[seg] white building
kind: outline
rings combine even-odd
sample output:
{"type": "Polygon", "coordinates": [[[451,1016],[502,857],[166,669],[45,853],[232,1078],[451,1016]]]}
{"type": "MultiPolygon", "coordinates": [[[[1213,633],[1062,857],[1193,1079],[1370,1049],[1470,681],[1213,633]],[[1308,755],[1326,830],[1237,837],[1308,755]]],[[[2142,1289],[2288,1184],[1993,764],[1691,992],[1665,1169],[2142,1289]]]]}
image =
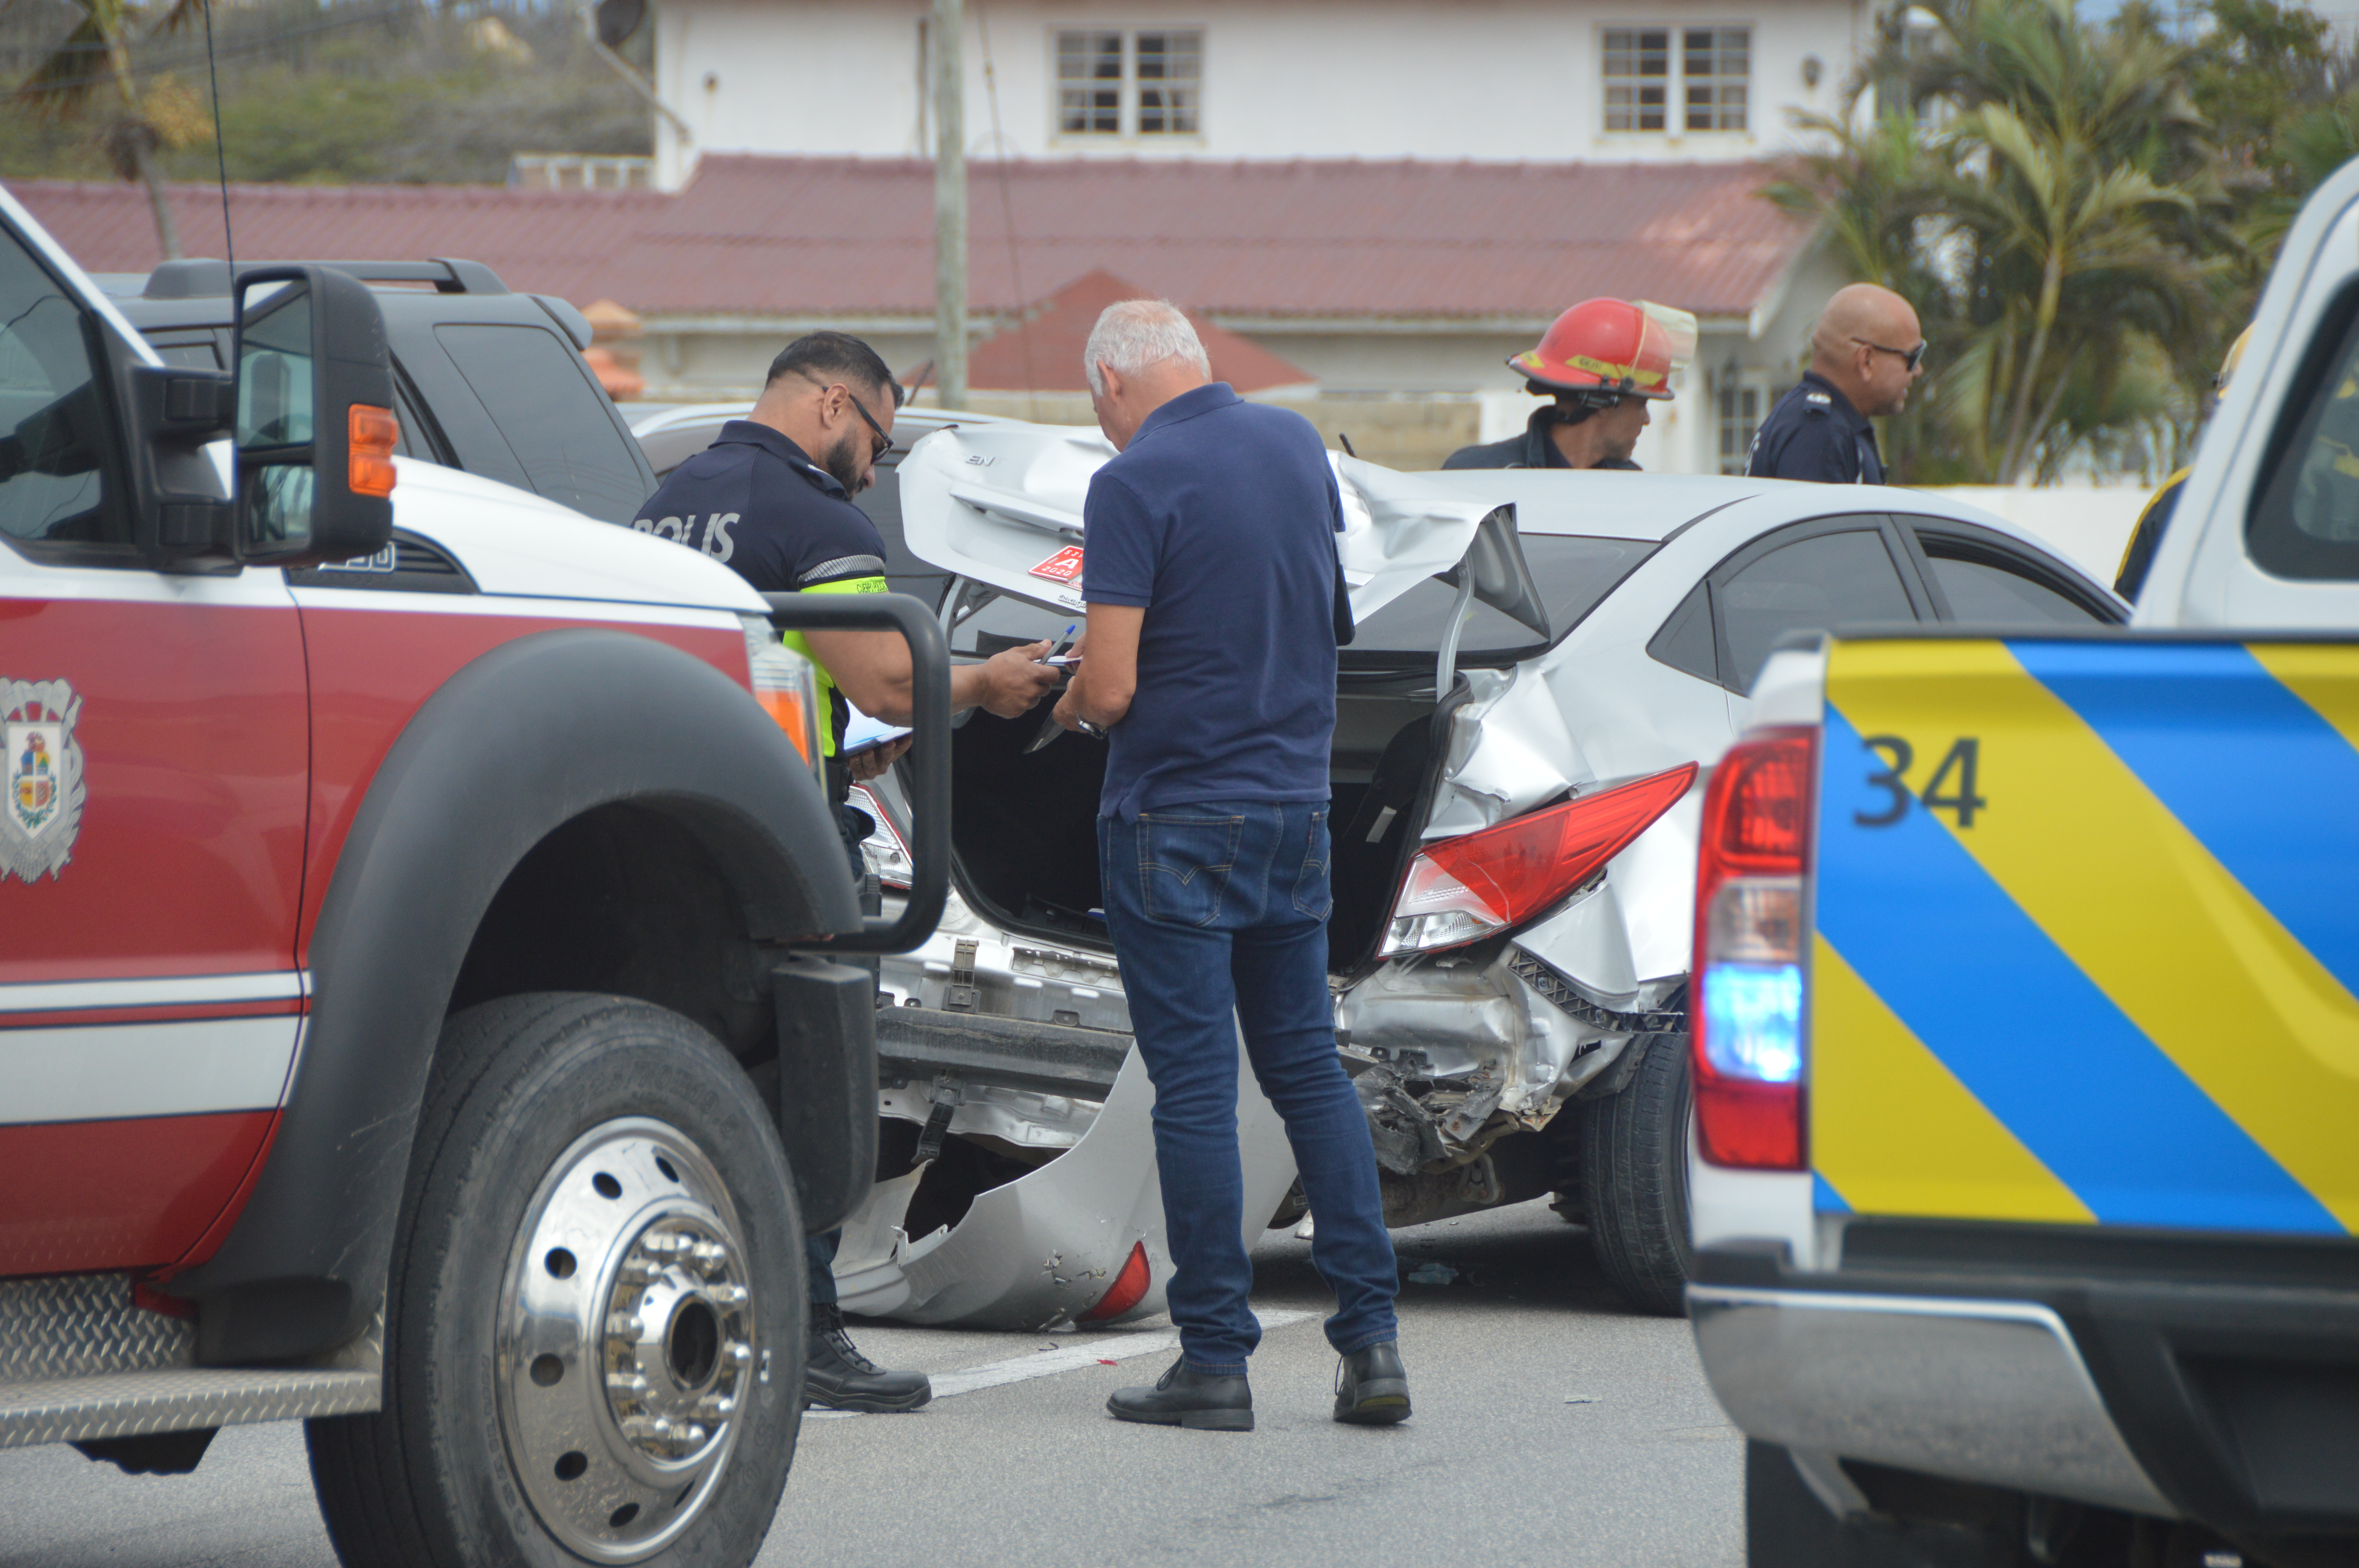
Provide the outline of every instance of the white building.
{"type": "MultiPolygon", "coordinates": [[[[970,171],[972,333],[985,336],[1022,308],[1099,267],[1162,292],[1315,375],[1326,425],[1364,430],[1377,415],[1350,400],[1408,398],[1451,406],[1448,440],[1507,434],[1533,406],[1501,361],[1533,341],[1555,311],[1598,292],[1656,298],[1702,317],[1702,352],[1637,454],[1647,466],[1690,471],[1739,462],[1754,424],[1795,368],[1811,319],[1842,276],[1798,228],[1780,233],[1746,200],[1780,156],[1805,150],[1798,113],[1832,114],[1875,31],[1876,0],[967,0],[962,53],[970,171]],[[1635,165],[1719,166],[1739,180],[1646,194],[1608,174],[1635,165]],[[1189,232],[1158,234],[1154,216],[1090,176],[1112,159],[1139,172],[1116,180],[1169,193],[1189,232]],[[1297,168],[1310,185],[1242,178],[1165,188],[1148,170],[1173,164],[1297,168]],[[1451,200],[1440,165],[1519,171],[1536,221],[1518,223],[1515,192],[1471,170],[1451,200]],[[1353,227],[1340,191],[1389,206],[1386,220],[1353,227]],[[1718,266],[1691,261],[1717,245],[1746,258],[1718,266]],[[1224,265],[1204,242],[1247,259],[1224,265]]],[[[656,12],[655,87],[673,116],[656,120],[657,186],[688,192],[676,226],[699,230],[728,281],[717,293],[661,269],[644,287],[651,395],[696,395],[743,383],[780,332],[830,321],[870,333],[897,364],[931,354],[929,258],[891,243],[926,212],[921,164],[934,150],[927,0],[665,0],[656,12]],[[795,230],[843,242],[835,281],[787,282],[813,253],[787,242],[795,230]],[[771,187],[827,198],[781,213],[755,193],[771,187]],[[690,189],[708,156],[731,197],[690,189]]]]}
{"type": "MultiPolygon", "coordinates": [[[[965,124],[972,156],[1020,157],[1378,158],[1600,161],[1758,159],[1796,148],[1788,110],[1831,112],[1874,27],[1873,0],[975,0],[965,7],[965,124]]],[[[931,156],[928,6],[923,0],[664,0],[656,16],[656,89],[690,131],[657,119],[658,184],[677,189],[708,151],[872,157],[931,156]]]]}

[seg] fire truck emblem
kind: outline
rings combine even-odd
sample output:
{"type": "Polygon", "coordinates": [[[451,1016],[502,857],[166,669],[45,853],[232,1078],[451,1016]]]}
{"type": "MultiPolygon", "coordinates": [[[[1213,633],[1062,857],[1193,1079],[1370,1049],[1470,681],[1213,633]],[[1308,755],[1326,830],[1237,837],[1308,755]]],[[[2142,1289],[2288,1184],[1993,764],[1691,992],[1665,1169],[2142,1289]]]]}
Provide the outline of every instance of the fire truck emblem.
{"type": "Polygon", "coordinates": [[[27,682],[0,678],[0,741],[5,741],[6,802],[0,813],[0,881],[12,873],[28,883],[46,874],[57,878],[71,857],[84,802],[82,751],[73,735],[82,703],[66,681],[27,682]]]}

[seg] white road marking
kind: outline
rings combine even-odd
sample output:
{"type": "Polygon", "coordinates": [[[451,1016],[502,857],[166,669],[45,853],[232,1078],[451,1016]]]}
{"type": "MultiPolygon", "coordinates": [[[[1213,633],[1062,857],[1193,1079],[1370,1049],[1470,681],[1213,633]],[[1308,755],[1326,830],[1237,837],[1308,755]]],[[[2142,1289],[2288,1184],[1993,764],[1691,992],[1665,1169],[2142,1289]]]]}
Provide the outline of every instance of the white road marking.
{"type": "MultiPolygon", "coordinates": [[[[1177,1329],[1044,1352],[930,1377],[933,1400],[1147,1355],[1176,1349],[1180,1342],[1177,1329]]],[[[1283,1309],[1256,1312],[1256,1315],[1264,1331],[1309,1320],[1318,1315],[1309,1311],[1283,1309]]],[[[806,1410],[803,1419],[836,1419],[879,1412],[812,1410],[806,1410]]]]}

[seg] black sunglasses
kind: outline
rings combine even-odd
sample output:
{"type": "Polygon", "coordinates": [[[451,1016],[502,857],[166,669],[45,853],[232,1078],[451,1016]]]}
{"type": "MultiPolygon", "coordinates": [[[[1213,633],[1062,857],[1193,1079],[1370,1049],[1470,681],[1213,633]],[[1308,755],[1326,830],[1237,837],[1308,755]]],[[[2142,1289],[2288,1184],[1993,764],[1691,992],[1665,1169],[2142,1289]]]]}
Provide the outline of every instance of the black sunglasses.
{"type": "MultiPolygon", "coordinates": [[[[847,398],[872,431],[875,441],[871,457],[872,463],[881,460],[891,449],[893,443],[891,438],[877,422],[849,386],[844,385],[847,398]]],[[[821,387],[823,393],[832,386],[843,384],[821,383],[814,377],[805,377],[821,387]]]]}
{"type": "Polygon", "coordinates": [[[1893,354],[1903,359],[1907,369],[1913,373],[1918,370],[1924,357],[1928,345],[1923,340],[1913,348],[1906,350],[1893,348],[1854,337],[1852,341],[1868,347],[1873,351],[1893,354]]]}

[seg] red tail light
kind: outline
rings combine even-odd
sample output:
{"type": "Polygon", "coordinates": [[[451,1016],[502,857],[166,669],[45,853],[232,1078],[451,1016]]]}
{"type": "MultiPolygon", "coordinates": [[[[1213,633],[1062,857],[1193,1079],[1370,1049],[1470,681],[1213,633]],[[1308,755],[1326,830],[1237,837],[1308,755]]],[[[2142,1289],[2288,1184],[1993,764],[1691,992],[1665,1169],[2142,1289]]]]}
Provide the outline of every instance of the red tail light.
{"type": "Polygon", "coordinates": [[[1142,1243],[1135,1243],[1133,1251],[1103,1297],[1078,1319],[1082,1322],[1101,1322],[1117,1317],[1134,1308],[1147,1294],[1150,1282],[1150,1267],[1142,1243]]]}
{"type": "Polygon", "coordinates": [[[1699,770],[1692,763],[1511,820],[1491,828],[1431,845],[1413,858],[1379,956],[1454,947],[1520,924],[1550,906],[1595,873],[1688,792],[1699,770]]]}
{"type": "Polygon", "coordinates": [[[1705,1160],[1738,1169],[1807,1169],[1803,1118],[1804,896],[1813,794],[1816,730],[1807,727],[1754,730],[1730,749],[1706,791],[1700,846],[1690,1009],[1698,1139],[1705,1160]]]}

